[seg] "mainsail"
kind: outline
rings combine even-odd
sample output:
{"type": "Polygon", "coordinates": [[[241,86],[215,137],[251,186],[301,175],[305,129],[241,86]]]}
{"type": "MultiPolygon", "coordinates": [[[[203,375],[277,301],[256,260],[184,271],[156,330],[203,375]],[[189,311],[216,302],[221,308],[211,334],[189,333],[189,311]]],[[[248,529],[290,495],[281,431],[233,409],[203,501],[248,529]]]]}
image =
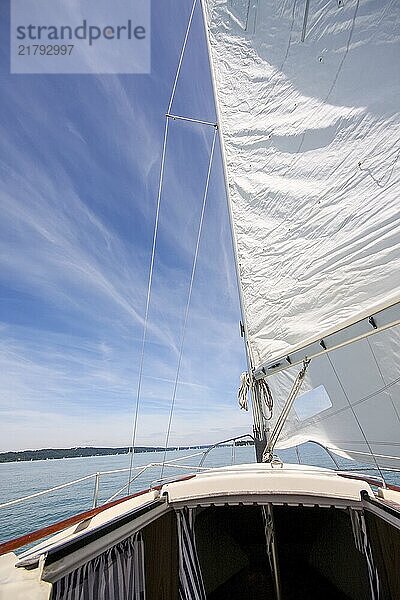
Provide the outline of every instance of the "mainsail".
{"type": "Polygon", "coordinates": [[[399,324],[400,274],[400,112],[400,38],[397,25],[400,17],[399,3],[388,0],[208,0],[205,9],[218,108],[224,146],[228,188],[246,324],[247,341],[256,377],[267,376],[275,404],[272,424],[283,405],[299,369],[299,361],[307,355],[312,358],[303,387],[278,442],[282,446],[313,440],[354,458],[387,467],[400,467],[400,329],[399,324]]]}

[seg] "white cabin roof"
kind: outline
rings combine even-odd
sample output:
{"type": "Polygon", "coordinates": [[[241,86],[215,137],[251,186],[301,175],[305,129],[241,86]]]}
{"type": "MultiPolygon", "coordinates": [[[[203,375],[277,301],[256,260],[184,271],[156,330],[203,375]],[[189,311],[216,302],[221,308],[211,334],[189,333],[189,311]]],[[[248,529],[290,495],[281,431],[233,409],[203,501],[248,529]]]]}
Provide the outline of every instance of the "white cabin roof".
{"type": "Polygon", "coordinates": [[[178,481],[164,485],[161,491],[161,495],[166,495],[171,505],[190,503],[223,503],[234,501],[249,503],[277,502],[282,503],[303,503],[308,497],[311,505],[321,502],[335,505],[338,500],[357,502],[361,502],[361,492],[365,491],[372,496],[373,494],[369,484],[360,480],[346,478],[329,469],[301,465],[256,463],[213,469],[186,480],[178,481]]]}

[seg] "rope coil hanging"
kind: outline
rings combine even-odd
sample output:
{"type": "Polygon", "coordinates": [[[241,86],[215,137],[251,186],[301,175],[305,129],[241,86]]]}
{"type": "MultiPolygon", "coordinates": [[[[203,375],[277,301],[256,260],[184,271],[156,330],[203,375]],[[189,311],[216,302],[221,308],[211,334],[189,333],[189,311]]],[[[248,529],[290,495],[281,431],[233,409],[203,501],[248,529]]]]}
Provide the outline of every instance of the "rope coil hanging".
{"type": "Polygon", "coordinates": [[[251,389],[255,401],[262,410],[263,416],[265,420],[271,420],[273,409],[273,399],[271,391],[267,382],[265,379],[256,380],[254,377],[247,372],[241,373],[240,382],[240,387],[238,393],[238,400],[240,408],[247,411],[248,409],[248,394],[251,389]],[[264,406],[267,410],[267,416],[264,412],[264,406]]]}

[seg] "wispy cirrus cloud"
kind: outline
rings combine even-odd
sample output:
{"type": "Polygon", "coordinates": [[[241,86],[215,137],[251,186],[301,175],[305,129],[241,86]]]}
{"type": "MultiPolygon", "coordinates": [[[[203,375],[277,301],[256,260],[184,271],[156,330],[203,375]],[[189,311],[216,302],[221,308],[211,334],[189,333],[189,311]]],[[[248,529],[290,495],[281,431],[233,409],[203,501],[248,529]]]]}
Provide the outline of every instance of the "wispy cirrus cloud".
{"type": "MultiPolygon", "coordinates": [[[[167,39],[162,24],[172,19],[173,3],[159,2],[152,76],[66,76],[5,76],[0,106],[0,394],[1,450],[82,444],[125,445],[130,442],[132,415],[135,402],[149,263],[161,155],[164,115],[182,38],[167,39]]],[[[217,155],[213,170],[172,427],[171,444],[210,442],[249,429],[249,417],[237,411],[235,397],[238,376],[245,362],[237,328],[239,312],[221,168],[217,155]]],[[[163,444],[175,376],[187,293],[212,135],[212,130],[173,122],[170,131],[150,312],[139,420],[138,443],[163,444]]],[[[197,21],[194,46],[184,67],[188,75],[202,60],[201,83],[180,85],[176,110],[183,111],[185,103],[203,117],[213,111],[206,54],[201,59],[201,22],[197,21]]],[[[186,20],[178,25],[183,33],[186,20]]]]}

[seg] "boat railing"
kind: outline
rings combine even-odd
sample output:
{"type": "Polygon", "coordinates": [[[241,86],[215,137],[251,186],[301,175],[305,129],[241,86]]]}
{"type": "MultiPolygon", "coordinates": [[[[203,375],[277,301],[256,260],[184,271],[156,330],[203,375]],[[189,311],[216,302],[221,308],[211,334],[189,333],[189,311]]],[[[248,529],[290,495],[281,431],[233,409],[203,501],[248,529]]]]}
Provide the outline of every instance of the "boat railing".
{"type": "MultiPolygon", "coordinates": [[[[194,453],[162,462],[151,462],[147,464],[130,468],[125,468],[102,471],[98,471],[71,481],[16,499],[0,504],[0,509],[5,508],[43,496],[87,481],[94,480],[92,508],[56,523],[4,543],[0,543],[0,555],[26,546],[93,516],[119,503],[143,494],[151,490],[160,490],[163,485],[171,481],[182,480],[193,477],[196,473],[208,470],[211,467],[205,467],[204,462],[211,451],[218,447],[232,445],[231,464],[235,462],[235,452],[237,444],[247,438],[253,441],[253,437],[249,434],[223,440],[194,453]],[[137,479],[146,472],[158,468],[163,475],[164,469],[176,469],[173,477],[168,476],[153,480],[148,488],[130,495],[120,495],[137,479]],[[107,501],[99,503],[99,498],[101,478],[129,472],[128,482],[114,493],[107,501]],[[184,460],[200,457],[199,465],[187,464],[181,464],[184,460]],[[179,477],[176,471],[187,471],[179,477]]],[[[360,473],[363,469],[360,465],[356,471],[351,469],[345,470],[341,469],[336,457],[321,444],[317,444],[327,451],[335,465],[335,470],[339,476],[362,480],[375,487],[386,487],[392,490],[400,491],[400,487],[385,482],[384,478],[375,476],[370,473],[360,473]]],[[[304,464],[301,460],[299,449],[295,448],[299,464],[304,464]]]]}
{"type": "MultiPolygon", "coordinates": [[[[92,508],[98,507],[101,479],[105,477],[123,473],[134,472],[133,476],[109,498],[104,502],[107,503],[111,502],[129,488],[132,483],[137,480],[145,473],[152,469],[161,468],[173,469],[189,472],[199,472],[208,469],[204,466],[204,461],[212,450],[218,447],[230,444],[232,447],[231,464],[234,464],[236,457],[236,445],[239,440],[249,439],[253,440],[253,437],[249,434],[238,436],[221,441],[197,452],[163,462],[151,462],[145,465],[137,466],[130,469],[129,467],[125,468],[101,471],[95,472],[71,481],[64,483],[18,498],[4,502],[0,504],[0,509],[8,508],[14,505],[29,501],[82,483],[90,480],[94,480],[92,508]],[[178,464],[182,461],[194,458],[201,457],[198,467],[197,465],[178,464]]],[[[165,483],[172,480],[169,476],[153,480],[150,487],[154,487],[160,483],[165,483]]]]}
{"type": "MultiPolygon", "coordinates": [[[[0,504],[0,509],[5,508],[49,494],[56,492],[60,490],[80,484],[94,478],[93,508],[97,508],[100,488],[100,477],[108,475],[113,475],[130,471],[129,468],[118,469],[103,471],[99,471],[77,479],[43,490],[15,499],[0,504]]],[[[163,466],[162,462],[149,463],[143,466],[131,469],[139,471],[131,478],[129,483],[131,483],[149,469],[163,466]]],[[[203,468],[190,465],[181,465],[164,463],[164,468],[172,467],[176,469],[190,470],[195,471],[203,468]]],[[[106,503],[110,502],[120,494],[128,487],[128,482],[108,499],[106,503]]]]}
{"type": "MultiPolygon", "coordinates": [[[[107,499],[105,503],[112,502],[126,490],[145,473],[153,469],[172,469],[189,473],[198,472],[209,469],[204,464],[210,452],[219,447],[231,445],[232,449],[231,456],[231,465],[235,464],[236,458],[236,450],[238,443],[247,439],[251,443],[255,440],[250,433],[222,440],[203,449],[198,452],[175,458],[162,462],[151,462],[144,465],[110,470],[98,471],[65,483],[18,498],[0,504],[0,510],[50,494],[66,488],[78,485],[90,480],[94,480],[94,484],[92,504],[93,509],[97,507],[99,502],[100,486],[102,478],[128,472],[133,475],[129,477],[128,481],[107,499]],[[181,464],[184,460],[200,457],[199,465],[187,464],[181,464]]],[[[373,466],[363,469],[362,465],[354,469],[343,469],[335,456],[331,451],[321,444],[313,442],[326,451],[334,464],[336,472],[340,475],[364,480],[375,486],[386,487],[393,487],[385,481],[384,477],[374,475],[370,472],[374,470],[373,466]],[[360,472],[364,470],[369,470],[366,474],[360,472]]],[[[175,473],[173,477],[169,475],[151,480],[150,489],[177,479],[175,473]]],[[[304,464],[301,459],[298,447],[295,447],[298,464],[304,464]]]]}
{"type": "Polygon", "coordinates": [[[250,434],[244,434],[244,435],[233,437],[216,443],[210,446],[205,450],[198,466],[202,467],[205,460],[210,452],[214,449],[223,445],[227,445],[231,442],[232,448],[232,453],[231,464],[234,464],[235,460],[235,452],[238,439],[239,440],[250,439],[254,444],[254,437],[250,434]]]}

